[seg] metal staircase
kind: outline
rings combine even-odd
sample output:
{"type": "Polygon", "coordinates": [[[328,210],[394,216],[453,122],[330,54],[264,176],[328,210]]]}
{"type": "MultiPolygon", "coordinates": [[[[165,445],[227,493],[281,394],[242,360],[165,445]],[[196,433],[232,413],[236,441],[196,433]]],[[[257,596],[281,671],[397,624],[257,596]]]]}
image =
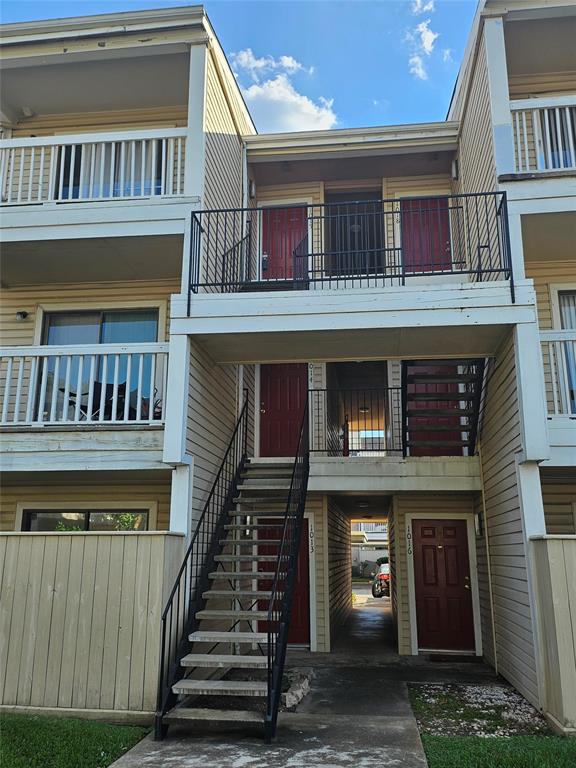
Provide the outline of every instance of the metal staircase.
{"type": "Polygon", "coordinates": [[[402,365],[402,420],[404,456],[470,456],[474,454],[477,434],[485,367],[485,359],[467,359],[463,360],[430,360],[404,361],[402,365]]]}
{"type": "Polygon", "coordinates": [[[156,739],[163,738],[170,724],[212,722],[263,726],[267,741],[274,737],[279,706],[295,576],[309,472],[308,407],[306,403],[295,462],[261,462],[246,457],[247,411],[244,407],[223,463],[182,565],[163,615],[161,668],[156,723],[156,739]]]}

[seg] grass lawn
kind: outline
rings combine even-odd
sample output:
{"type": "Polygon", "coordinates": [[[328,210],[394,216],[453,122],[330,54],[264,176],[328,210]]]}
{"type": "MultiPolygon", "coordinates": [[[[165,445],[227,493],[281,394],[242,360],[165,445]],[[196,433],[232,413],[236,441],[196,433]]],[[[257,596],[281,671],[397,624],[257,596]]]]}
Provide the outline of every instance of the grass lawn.
{"type": "Polygon", "coordinates": [[[4,768],[107,768],[112,762],[137,743],[149,730],[141,727],[113,725],[95,721],[30,715],[6,714],[0,716],[0,765],[4,768]]]}
{"type": "Polygon", "coordinates": [[[553,735],[543,717],[510,686],[500,683],[489,685],[409,685],[410,701],[418,723],[425,752],[430,768],[574,768],[576,764],[576,739],[569,739],[553,735]]]}

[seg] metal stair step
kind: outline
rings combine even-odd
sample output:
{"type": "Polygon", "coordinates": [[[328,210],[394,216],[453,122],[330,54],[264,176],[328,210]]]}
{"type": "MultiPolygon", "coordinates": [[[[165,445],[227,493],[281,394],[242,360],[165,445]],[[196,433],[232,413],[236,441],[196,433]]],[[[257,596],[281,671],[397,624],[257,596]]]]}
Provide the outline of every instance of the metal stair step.
{"type": "Polygon", "coordinates": [[[202,681],[186,679],[182,679],[173,685],[172,689],[175,694],[218,695],[243,696],[251,697],[255,696],[259,697],[267,695],[267,683],[258,681],[243,681],[209,680],[202,681]]]}
{"type": "Polygon", "coordinates": [[[407,431],[410,432],[469,432],[474,428],[470,425],[460,424],[451,425],[415,424],[407,424],[407,431]]]}
{"type": "Polygon", "coordinates": [[[287,501],[287,495],[280,496],[269,496],[249,497],[243,496],[234,498],[232,502],[239,504],[257,504],[261,503],[272,504],[281,504],[286,505],[287,501]]]}
{"type": "Polygon", "coordinates": [[[271,591],[250,590],[210,590],[203,593],[203,598],[206,599],[221,598],[240,599],[244,598],[261,599],[266,599],[271,597],[272,593],[271,591]]]}
{"type": "MultiPolygon", "coordinates": [[[[216,579],[239,580],[247,579],[266,580],[272,580],[274,577],[274,571],[226,571],[220,570],[209,573],[209,579],[216,579]]],[[[286,573],[283,572],[278,575],[282,578],[286,577],[286,573]]]]}
{"type": "Polygon", "coordinates": [[[255,555],[219,555],[215,556],[214,561],[223,563],[228,562],[274,562],[278,560],[278,555],[261,555],[257,554],[255,555]]]}
{"type": "Polygon", "coordinates": [[[224,525],[224,529],[229,531],[262,530],[274,529],[278,529],[283,527],[283,523],[281,520],[280,522],[268,524],[262,523],[238,524],[239,523],[228,524],[224,525]]]}
{"type": "Polygon", "coordinates": [[[268,611],[247,610],[221,609],[216,609],[212,610],[208,609],[200,610],[194,615],[198,619],[212,619],[216,620],[221,619],[226,619],[230,618],[238,620],[253,620],[260,619],[265,620],[268,615],[268,611]]]}
{"type": "Polygon", "coordinates": [[[262,723],[263,719],[261,714],[253,711],[233,710],[208,709],[183,707],[175,707],[164,716],[163,720],[174,723],[201,721],[245,724],[262,723]]]}
{"type": "Polygon", "coordinates": [[[451,401],[456,402],[464,400],[473,400],[477,397],[477,393],[469,392],[441,393],[418,393],[410,392],[406,394],[408,407],[413,404],[414,401],[443,401],[441,402],[451,401]]]}
{"type": "Polygon", "coordinates": [[[250,539],[252,538],[236,539],[232,538],[230,539],[222,539],[219,541],[220,545],[225,546],[231,545],[238,546],[253,546],[276,545],[280,545],[282,540],[280,539],[250,539]]]}
{"type": "Polygon", "coordinates": [[[247,511],[245,510],[242,511],[238,510],[230,510],[229,515],[235,517],[252,517],[256,516],[263,517],[280,517],[284,518],[286,512],[285,508],[276,510],[260,509],[247,511]]]}
{"type": "Polygon", "coordinates": [[[406,445],[410,447],[426,446],[445,447],[455,447],[470,446],[470,441],[466,440],[407,440],[406,445]]]}
{"type": "Polygon", "coordinates": [[[215,654],[188,654],[181,659],[180,663],[182,667],[192,667],[213,668],[217,669],[226,668],[249,669],[258,669],[267,668],[267,656],[262,655],[256,656],[243,655],[215,654]]]}
{"type": "Polygon", "coordinates": [[[433,384],[440,383],[465,383],[476,382],[479,377],[475,374],[434,374],[418,373],[412,374],[408,373],[406,379],[407,383],[411,384],[412,383],[433,384]]]}
{"type": "Polygon", "coordinates": [[[211,643],[258,644],[267,644],[268,638],[267,633],[260,632],[209,630],[198,630],[189,635],[189,642],[207,643],[211,643]]]}
{"type": "Polygon", "coordinates": [[[413,406],[412,408],[407,408],[407,414],[408,418],[430,415],[439,416],[464,416],[471,417],[475,416],[474,412],[468,409],[454,408],[418,408],[413,406]]]}
{"type": "Polygon", "coordinates": [[[273,481],[267,483],[259,479],[252,481],[242,481],[238,486],[238,490],[242,491],[245,490],[284,490],[288,491],[290,488],[290,481],[283,482],[273,481]]]}

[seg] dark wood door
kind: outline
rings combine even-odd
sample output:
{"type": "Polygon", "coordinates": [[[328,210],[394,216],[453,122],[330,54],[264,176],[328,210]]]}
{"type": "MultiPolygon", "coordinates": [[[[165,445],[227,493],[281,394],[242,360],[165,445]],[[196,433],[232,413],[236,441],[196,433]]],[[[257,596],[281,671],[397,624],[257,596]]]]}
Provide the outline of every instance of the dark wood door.
{"type": "Polygon", "coordinates": [[[307,235],[307,212],[305,207],[288,207],[282,208],[263,209],[262,214],[262,280],[272,279],[277,280],[292,279],[294,275],[294,251],[307,235]]]}
{"type": "MultiPolygon", "coordinates": [[[[460,406],[459,400],[418,400],[418,394],[452,394],[457,395],[460,385],[456,382],[441,382],[437,383],[414,383],[409,385],[408,397],[411,404],[417,407],[444,412],[437,415],[429,414],[422,416],[409,416],[409,423],[411,440],[438,441],[460,441],[463,433],[459,430],[460,418],[456,413],[453,417],[445,412],[451,410],[458,410],[460,406]],[[454,431],[448,430],[447,427],[454,427],[454,431]],[[433,427],[438,427],[438,431],[433,431],[433,427]],[[418,426],[426,428],[419,431],[418,426]]],[[[463,456],[462,447],[457,445],[445,446],[424,445],[426,446],[411,446],[410,451],[410,456],[463,456]]],[[[454,375],[458,373],[458,366],[441,366],[428,365],[413,367],[412,372],[441,376],[445,374],[454,375]]]]}
{"type": "Polygon", "coordinates": [[[260,369],[260,456],[265,457],[293,457],[296,452],[308,385],[308,371],[307,364],[274,364],[262,365],[260,369]]]}
{"type": "Polygon", "coordinates": [[[466,520],[441,520],[416,520],[412,522],[414,557],[414,567],[418,644],[419,649],[471,651],[475,650],[474,627],[466,520]]]}
{"type": "Polygon", "coordinates": [[[403,200],[400,204],[401,214],[401,239],[405,273],[429,273],[450,271],[452,263],[448,198],[420,198],[403,200]]]}
{"type": "MultiPolygon", "coordinates": [[[[308,520],[304,518],[302,529],[296,572],[292,607],[288,638],[288,642],[292,644],[309,645],[310,641],[310,591],[309,568],[309,535],[308,520]]],[[[259,532],[259,539],[278,538],[278,529],[270,528],[259,532]]],[[[274,544],[259,547],[259,553],[277,555],[279,546],[274,544]]],[[[259,564],[259,571],[268,571],[274,568],[274,563],[266,562],[259,564]]],[[[259,589],[266,591],[272,589],[272,581],[261,581],[259,589]]],[[[267,631],[267,622],[260,621],[259,626],[259,631],[267,631]]],[[[267,609],[268,605],[265,601],[261,601],[258,606],[262,610],[267,609]]],[[[273,524],[275,519],[266,519],[259,522],[273,524]]]]}

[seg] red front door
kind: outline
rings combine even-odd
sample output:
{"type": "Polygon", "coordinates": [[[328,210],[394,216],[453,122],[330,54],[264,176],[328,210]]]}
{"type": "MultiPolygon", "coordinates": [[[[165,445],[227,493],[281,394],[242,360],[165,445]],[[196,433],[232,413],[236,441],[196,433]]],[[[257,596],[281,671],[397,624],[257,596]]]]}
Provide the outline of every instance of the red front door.
{"type": "Polygon", "coordinates": [[[262,365],[260,369],[260,456],[265,457],[293,457],[296,452],[308,385],[308,371],[307,364],[274,364],[262,365]]]}
{"type": "Polygon", "coordinates": [[[307,212],[305,207],[268,208],[262,211],[262,280],[277,280],[292,279],[294,275],[294,251],[307,235],[307,212]]]}
{"type": "MultiPolygon", "coordinates": [[[[310,645],[310,611],[309,552],[309,535],[308,520],[304,518],[298,557],[288,638],[289,644],[310,645]]],[[[279,538],[278,529],[272,528],[268,530],[259,531],[259,538],[279,538]]],[[[278,554],[278,545],[271,544],[259,548],[259,554],[278,554]]],[[[259,565],[259,570],[265,571],[274,569],[274,563],[265,562],[259,565]]],[[[259,588],[265,591],[271,589],[273,582],[261,581],[259,588]]],[[[267,622],[260,621],[259,626],[259,631],[267,631],[267,622]]],[[[264,610],[268,607],[265,601],[260,601],[259,608],[264,610]]],[[[258,522],[273,524],[275,519],[265,519],[258,522]]]]}
{"type": "MultiPolygon", "coordinates": [[[[458,415],[452,416],[444,413],[437,416],[430,414],[423,416],[409,416],[409,423],[411,440],[423,440],[428,442],[439,441],[460,441],[463,433],[458,429],[460,425],[460,419],[458,415]],[[426,427],[422,431],[418,431],[418,426],[426,427]],[[454,426],[454,432],[445,428],[454,426]],[[433,427],[438,427],[438,431],[433,431],[433,427]]],[[[459,406],[459,401],[441,400],[418,400],[418,394],[442,394],[459,393],[459,384],[455,382],[440,382],[438,383],[413,383],[408,385],[409,389],[407,397],[411,405],[434,410],[457,410],[459,406]]],[[[462,446],[442,446],[426,445],[424,446],[411,446],[410,451],[410,456],[463,456],[462,446]]],[[[458,374],[458,366],[441,366],[428,365],[424,366],[412,366],[411,373],[425,373],[433,375],[452,374],[458,374]]]]}
{"type": "Polygon", "coordinates": [[[401,235],[405,273],[429,273],[450,271],[452,262],[448,198],[434,198],[404,199],[400,202],[401,211],[401,235]]]}
{"type": "Polygon", "coordinates": [[[441,520],[416,520],[412,522],[414,557],[414,572],[418,641],[419,649],[473,651],[475,647],[469,559],[466,520],[441,520]]]}

